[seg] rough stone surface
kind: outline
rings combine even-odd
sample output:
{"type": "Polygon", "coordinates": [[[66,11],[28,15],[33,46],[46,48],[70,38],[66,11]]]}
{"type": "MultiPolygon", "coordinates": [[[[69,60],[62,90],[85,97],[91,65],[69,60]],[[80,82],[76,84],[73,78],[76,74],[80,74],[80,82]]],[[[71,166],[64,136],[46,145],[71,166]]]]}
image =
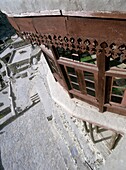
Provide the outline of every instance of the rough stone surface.
{"type": "MultiPolygon", "coordinates": [[[[85,170],[90,169],[85,165],[84,165],[80,158],[76,159],[78,160],[78,164],[75,163],[72,157],[78,157],[75,152],[76,148],[71,146],[71,152],[67,147],[63,138],[59,134],[57,135],[57,131],[53,125],[47,120],[47,115],[52,115],[54,110],[52,104],[51,106],[52,101],[47,83],[43,76],[42,80],[40,77],[36,76],[31,82],[28,77],[21,79],[15,79],[14,83],[12,83],[14,93],[16,98],[15,99],[16,107],[20,109],[18,115],[14,116],[10,115],[10,117],[2,124],[0,124],[1,131],[0,132],[0,150],[1,154],[0,161],[0,166],[1,170],[4,170],[1,168],[12,170],[30,170],[34,169],[41,170],[60,170],[58,169],[64,170],[68,169],[73,170],[77,170],[78,166],[85,170]],[[35,101],[39,102],[32,107],[30,109],[31,104],[35,102],[35,101]],[[40,98],[42,102],[40,104],[39,97],[37,91],[39,92],[40,98]],[[41,80],[37,82],[38,78],[41,80]],[[38,83],[41,86],[37,86],[38,83]],[[50,129],[54,127],[54,130],[50,129]],[[46,99],[44,102],[44,97],[46,99]],[[24,110],[27,108],[27,111],[24,110]],[[72,153],[72,156],[69,155],[72,153]]],[[[59,112],[58,107],[56,112],[59,112]]]]}
{"type": "MultiPolygon", "coordinates": [[[[30,170],[34,169],[41,170],[67,170],[65,169],[74,170],[84,170],[91,169],[98,170],[104,162],[102,155],[96,147],[89,139],[88,135],[85,136],[84,132],[80,132],[79,124],[70,118],[76,116],[77,117],[83,119],[90,120],[97,123],[108,127],[122,131],[124,133],[126,132],[126,121],[125,117],[107,112],[104,114],[99,113],[97,109],[88,104],[75,99],[70,99],[68,95],[59,84],[59,83],[55,81],[51,73],[42,54],[41,61],[37,64],[38,70],[31,72],[34,76],[30,81],[28,77],[16,79],[12,84],[16,99],[15,101],[17,106],[21,108],[21,114],[15,116],[11,115],[7,121],[2,125],[0,124],[0,170],[3,168],[6,170],[30,170]],[[47,116],[53,115],[51,121],[47,121],[47,116]],[[33,107],[32,104],[36,104],[33,107]],[[38,104],[35,103],[37,100],[38,104]]],[[[108,158],[104,167],[107,169],[119,169],[124,170],[126,166],[124,153],[126,140],[124,135],[124,139],[112,153],[108,158]],[[114,166],[113,164],[113,161],[117,161],[114,166]],[[115,165],[119,162],[119,166],[115,166],[115,165]],[[111,157],[111,163],[109,162],[111,157]]],[[[32,70],[26,70],[30,72],[32,70]]]]}
{"type": "Polygon", "coordinates": [[[98,1],[90,0],[51,0],[28,0],[26,1],[22,0],[18,0],[18,3],[17,0],[5,0],[0,2],[0,9],[7,12],[9,14],[19,14],[28,12],[32,12],[37,13],[41,11],[57,10],[75,11],[96,11],[120,11],[125,12],[126,6],[125,0],[113,0],[115,1],[107,0],[96,0],[98,1]]]}
{"type": "Polygon", "coordinates": [[[102,170],[109,170],[111,167],[111,170],[125,170],[126,168],[126,158],[125,154],[126,146],[126,137],[124,137],[122,141],[121,140],[118,146],[114,151],[108,158],[105,165],[100,169],[102,170]]]}
{"type": "Polygon", "coordinates": [[[30,109],[12,123],[7,126],[3,129],[3,134],[0,134],[0,144],[1,156],[2,164],[5,170],[55,170],[59,170],[60,169],[65,170],[66,168],[63,160],[58,149],[58,145],[56,139],[54,139],[54,138],[47,121],[44,114],[44,110],[41,102],[32,108],[30,109]]]}
{"type": "Polygon", "coordinates": [[[13,90],[15,99],[16,105],[17,108],[21,108],[23,110],[26,108],[24,107],[30,106],[31,103],[29,99],[31,94],[30,94],[32,90],[33,86],[29,80],[29,79],[26,78],[24,82],[22,78],[18,78],[20,79],[15,79],[15,83],[13,83],[13,90]]]}
{"type": "MultiPolygon", "coordinates": [[[[68,94],[58,82],[55,82],[55,80],[49,70],[47,73],[47,80],[50,91],[51,96],[53,100],[65,109],[71,115],[86,121],[101,125],[102,126],[107,129],[112,129],[118,132],[122,133],[126,133],[126,117],[121,115],[116,114],[111,112],[106,111],[104,114],[102,114],[97,110],[99,109],[95,107],[82,101],[75,98],[71,99],[70,98],[68,94]]],[[[47,64],[45,62],[45,66],[44,67],[44,62],[41,68],[43,67],[45,68],[47,64]]],[[[44,58],[43,59],[44,61],[44,58]]]]}

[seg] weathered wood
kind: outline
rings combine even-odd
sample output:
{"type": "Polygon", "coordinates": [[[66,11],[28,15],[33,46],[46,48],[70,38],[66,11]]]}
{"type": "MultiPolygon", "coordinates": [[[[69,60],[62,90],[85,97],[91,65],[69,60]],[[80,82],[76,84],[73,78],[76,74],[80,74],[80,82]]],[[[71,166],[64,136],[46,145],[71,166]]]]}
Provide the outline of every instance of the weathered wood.
{"type": "Polygon", "coordinates": [[[88,103],[97,107],[99,106],[98,102],[97,102],[95,97],[89,95],[85,95],[78,92],[77,90],[73,89],[68,91],[75,96],[75,97],[80,99],[88,103]]]}
{"type": "Polygon", "coordinates": [[[111,98],[112,88],[113,82],[113,78],[112,77],[106,76],[106,84],[105,91],[106,89],[105,98],[105,103],[109,103],[111,98]]]}
{"type": "Polygon", "coordinates": [[[99,89],[98,84],[98,72],[96,73],[94,73],[94,77],[95,89],[95,95],[97,102],[98,100],[99,89]]]}
{"type": "Polygon", "coordinates": [[[23,17],[25,18],[22,17],[20,18],[14,18],[14,20],[20,29],[20,31],[29,32],[36,33],[36,31],[33,24],[32,19],[33,18],[27,17],[23,17]]]}
{"type": "Polygon", "coordinates": [[[46,48],[44,45],[41,45],[40,47],[44,53],[46,53],[49,57],[53,59],[53,55],[51,50],[46,48]]]}
{"type": "Polygon", "coordinates": [[[66,82],[67,87],[65,86],[66,89],[70,97],[70,98],[73,98],[73,94],[70,93],[69,90],[71,90],[72,88],[67,74],[65,68],[63,65],[60,65],[61,71],[62,71],[64,78],[63,80],[66,82]],[[65,79],[65,80],[64,80],[65,79]]]}
{"type": "Polygon", "coordinates": [[[83,37],[87,37],[94,38],[100,40],[100,39],[106,41],[106,38],[108,42],[109,38],[112,42],[122,42],[120,41],[126,42],[126,38],[125,33],[126,22],[125,22],[121,20],[116,20],[95,18],[90,18],[68,17],[66,24],[67,24],[67,30],[69,35],[73,35],[73,37],[75,33],[77,35],[75,36],[83,37]]]}
{"type": "Polygon", "coordinates": [[[105,65],[106,61],[105,50],[104,50],[98,55],[97,56],[97,65],[99,70],[98,75],[98,84],[99,94],[98,92],[99,96],[98,94],[99,107],[99,111],[102,112],[104,111],[105,94],[105,65]]]}
{"type": "Polygon", "coordinates": [[[70,95],[71,94],[73,93],[70,93],[70,90],[74,88],[73,87],[68,73],[67,68],[68,67],[64,66],[65,72],[67,76],[69,83],[70,87],[69,90],[70,95]]]}
{"type": "Polygon", "coordinates": [[[61,79],[63,75],[62,76],[62,72],[59,65],[57,61],[59,58],[59,57],[56,50],[54,46],[50,46],[51,52],[52,50],[53,60],[57,68],[59,76],[60,76],[61,79]]]}
{"type": "Polygon", "coordinates": [[[75,68],[80,70],[87,71],[94,73],[97,73],[98,72],[98,68],[95,66],[90,65],[90,66],[85,64],[76,62],[74,61],[75,62],[68,60],[70,61],[66,61],[64,60],[60,59],[59,58],[58,63],[61,64],[71,67],[75,68]]]}
{"type": "Polygon", "coordinates": [[[105,104],[104,106],[104,108],[105,106],[107,111],[116,113],[122,115],[126,116],[126,108],[124,107],[120,107],[122,106],[118,104],[118,107],[117,104],[112,104],[114,105],[109,104],[105,104]]]}
{"type": "Polygon", "coordinates": [[[10,17],[8,17],[8,19],[10,23],[15,29],[16,31],[20,31],[20,29],[16,22],[15,22],[14,18],[10,17]]]}
{"type": "Polygon", "coordinates": [[[33,24],[36,29],[38,33],[44,34],[63,35],[65,36],[67,32],[66,29],[66,27],[65,22],[66,22],[64,17],[60,16],[45,16],[43,17],[33,17],[33,24]]]}
{"type": "Polygon", "coordinates": [[[79,86],[82,94],[87,94],[86,89],[86,85],[84,80],[85,78],[84,79],[84,75],[83,71],[79,70],[76,70],[76,74],[78,79],[79,86]]]}
{"type": "Polygon", "coordinates": [[[57,62],[59,58],[58,52],[57,51],[55,47],[53,46],[49,47],[51,48],[52,53],[54,57],[54,61],[56,65],[58,70],[59,70],[60,79],[64,80],[62,82],[62,83],[65,88],[68,92],[69,95],[72,99],[73,95],[69,93],[69,86],[67,82],[66,81],[66,77],[64,73],[63,75],[63,68],[61,68],[58,62],[57,62]]]}
{"type": "Polygon", "coordinates": [[[118,71],[112,70],[108,70],[110,71],[106,71],[105,75],[108,76],[109,76],[113,77],[111,76],[116,77],[126,78],[126,73],[123,69],[123,71],[117,70],[118,71]]]}
{"type": "MultiPolygon", "coordinates": [[[[118,106],[110,101],[111,92],[112,84],[112,77],[117,77],[126,78],[126,73],[123,69],[117,68],[109,68],[109,64],[110,56],[114,59],[120,56],[120,60],[124,61],[126,58],[126,50],[124,45],[126,41],[125,26],[126,28],[126,14],[122,13],[98,13],[90,12],[86,14],[82,12],[76,12],[77,17],[75,16],[72,17],[68,16],[44,16],[18,17],[10,18],[11,23],[19,33],[27,38],[32,43],[41,44],[52,47],[52,52],[41,45],[42,50],[53,60],[53,62],[49,61],[48,64],[50,63],[50,68],[55,72],[54,76],[61,85],[71,94],[85,101],[98,107],[100,112],[103,112],[105,108],[114,112],[125,115],[126,108],[126,92],[124,94],[122,102],[118,106]],[[88,63],[83,63],[59,57],[55,47],[61,47],[65,50],[74,51],[77,57],[80,58],[81,54],[85,52],[92,54],[97,54],[97,65],[88,63]],[[95,97],[86,94],[86,89],[92,90],[86,87],[83,71],[94,73],[95,92],[95,97]],[[76,70],[77,79],[77,83],[71,81],[67,71],[66,67],[70,67],[76,70]],[[76,86],[72,87],[72,82],[76,86]],[[80,91],[75,89],[79,87],[80,91]],[[80,13],[83,17],[79,17],[80,13]],[[123,49],[119,48],[123,45],[123,49]],[[113,49],[113,44],[115,44],[113,49]]],[[[65,11],[67,15],[75,15],[74,13],[70,14],[65,11]]]]}
{"type": "Polygon", "coordinates": [[[125,89],[123,97],[121,104],[121,106],[126,107],[126,89],[125,89]]]}

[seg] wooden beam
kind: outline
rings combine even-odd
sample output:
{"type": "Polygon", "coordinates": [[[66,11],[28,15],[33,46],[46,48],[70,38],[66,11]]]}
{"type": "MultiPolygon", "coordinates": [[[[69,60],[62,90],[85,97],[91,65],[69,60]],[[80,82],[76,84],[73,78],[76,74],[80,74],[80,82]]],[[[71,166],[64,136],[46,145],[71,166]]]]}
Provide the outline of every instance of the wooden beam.
{"type": "Polygon", "coordinates": [[[105,97],[105,103],[109,103],[111,98],[112,88],[113,82],[113,78],[109,76],[106,76],[106,86],[105,90],[106,88],[105,97]]]}
{"type": "Polygon", "coordinates": [[[97,55],[97,61],[98,71],[99,69],[98,74],[98,91],[99,89],[98,95],[99,107],[99,111],[102,112],[104,111],[105,94],[105,65],[106,61],[105,50],[103,49],[101,53],[97,55]]]}
{"type": "Polygon", "coordinates": [[[60,59],[59,58],[58,63],[61,64],[75,68],[80,70],[87,71],[94,73],[97,73],[98,71],[98,70],[97,66],[95,66],[91,64],[77,63],[79,62],[74,61],[74,62],[70,60],[68,61],[69,60],[60,59]]]}
{"type": "Polygon", "coordinates": [[[104,108],[105,106],[107,111],[117,113],[117,114],[126,116],[126,108],[122,107],[121,108],[121,104],[120,106],[116,106],[116,103],[115,105],[113,104],[114,105],[109,104],[105,104],[104,106],[104,108]]]}
{"type": "Polygon", "coordinates": [[[125,89],[123,97],[121,104],[121,106],[126,107],[126,89],[125,89]]]}
{"type": "Polygon", "coordinates": [[[73,89],[68,91],[75,96],[77,99],[79,96],[80,99],[88,103],[97,107],[99,106],[98,102],[97,102],[95,97],[88,95],[86,95],[79,93],[79,91],[73,89]]]}
{"type": "Polygon", "coordinates": [[[118,70],[112,70],[106,71],[105,75],[107,76],[111,76],[116,77],[126,78],[126,74],[125,70],[121,71],[117,69],[118,70]]]}
{"type": "Polygon", "coordinates": [[[79,86],[82,94],[87,94],[85,80],[84,82],[85,77],[84,79],[84,74],[82,70],[76,70],[76,74],[78,79],[79,86]]]}
{"type": "Polygon", "coordinates": [[[63,81],[64,86],[68,92],[68,93],[71,99],[72,97],[73,99],[73,95],[69,93],[69,89],[70,89],[66,81],[66,74],[62,74],[65,72],[63,72],[63,68],[61,67],[60,66],[57,60],[59,59],[59,56],[57,51],[55,47],[53,46],[52,45],[51,49],[54,59],[54,61],[59,71],[59,73],[61,77],[60,77],[63,81]]]}

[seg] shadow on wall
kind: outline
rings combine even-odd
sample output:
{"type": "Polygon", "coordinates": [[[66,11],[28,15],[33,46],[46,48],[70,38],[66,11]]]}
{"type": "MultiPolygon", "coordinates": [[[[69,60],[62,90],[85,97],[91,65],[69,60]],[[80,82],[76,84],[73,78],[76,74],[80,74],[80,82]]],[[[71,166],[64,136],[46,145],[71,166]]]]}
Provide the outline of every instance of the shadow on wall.
{"type": "Polygon", "coordinates": [[[0,170],[4,170],[4,168],[2,164],[1,154],[1,150],[0,153],[0,170]]]}

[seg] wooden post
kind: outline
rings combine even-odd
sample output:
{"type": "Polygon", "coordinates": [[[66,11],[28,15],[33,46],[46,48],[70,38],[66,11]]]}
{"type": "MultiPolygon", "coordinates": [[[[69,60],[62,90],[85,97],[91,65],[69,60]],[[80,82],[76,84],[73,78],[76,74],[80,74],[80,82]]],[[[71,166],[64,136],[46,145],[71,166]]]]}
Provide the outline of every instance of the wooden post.
{"type": "Polygon", "coordinates": [[[76,70],[76,74],[78,78],[78,81],[80,89],[82,94],[87,94],[86,89],[86,85],[84,79],[85,79],[84,76],[83,71],[79,70],[76,70]]]}
{"type": "Polygon", "coordinates": [[[106,88],[105,99],[105,103],[109,103],[110,101],[111,94],[113,82],[113,78],[109,76],[106,76],[106,86],[105,90],[106,88]]]}
{"type": "Polygon", "coordinates": [[[104,111],[105,93],[105,82],[106,84],[105,77],[105,71],[109,68],[107,67],[108,63],[108,59],[106,55],[105,54],[105,48],[104,50],[103,48],[101,53],[97,55],[97,59],[98,73],[98,95],[99,107],[99,111],[102,112],[104,111]]]}
{"type": "Polygon", "coordinates": [[[60,73],[60,75],[62,79],[66,90],[67,90],[70,97],[71,98],[73,98],[73,96],[70,92],[69,94],[69,86],[66,81],[67,78],[64,70],[65,70],[64,67],[60,67],[60,66],[57,60],[59,59],[59,56],[57,51],[55,47],[56,46],[51,46],[51,50],[53,54],[54,57],[54,61],[56,65],[57,66],[60,73]],[[63,75],[63,73],[64,73],[64,74],[63,75]]]}

